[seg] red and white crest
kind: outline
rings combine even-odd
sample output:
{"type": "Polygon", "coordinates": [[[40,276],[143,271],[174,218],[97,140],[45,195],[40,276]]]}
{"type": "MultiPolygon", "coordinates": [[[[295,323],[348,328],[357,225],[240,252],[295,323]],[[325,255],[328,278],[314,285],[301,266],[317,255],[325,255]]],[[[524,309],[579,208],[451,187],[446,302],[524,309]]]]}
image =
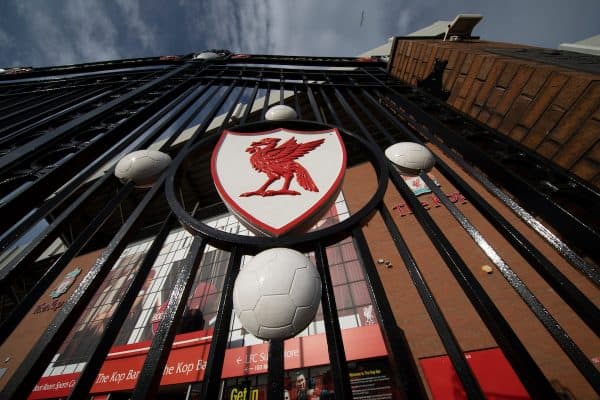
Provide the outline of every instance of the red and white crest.
{"type": "Polygon", "coordinates": [[[256,233],[269,236],[280,236],[293,231],[310,228],[318,216],[327,210],[335,199],[341,187],[346,165],[346,152],[340,133],[334,128],[321,131],[299,131],[282,128],[271,131],[248,133],[224,131],[212,154],[211,167],[213,179],[219,195],[230,210],[243,223],[256,233]]]}

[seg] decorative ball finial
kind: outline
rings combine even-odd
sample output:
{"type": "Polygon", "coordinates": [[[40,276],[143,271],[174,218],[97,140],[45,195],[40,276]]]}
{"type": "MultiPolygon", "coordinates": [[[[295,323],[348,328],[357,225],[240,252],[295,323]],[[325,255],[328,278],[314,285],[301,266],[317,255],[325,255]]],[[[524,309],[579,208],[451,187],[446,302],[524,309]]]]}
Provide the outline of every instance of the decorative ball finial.
{"type": "Polygon", "coordinates": [[[273,248],[259,253],[241,269],[234,286],[233,297],[234,310],[243,327],[255,336],[266,340],[271,339],[286,339],[294,336],[303,330],[313,319],[320,304],[321,292],[321,283],[319,274],[308,258],[301,253],[287,248],[273,248]]]}
{"type": "Polygon", "coordinates": [[[265,115],[265,119],[270,121],[293,120],[297,119],[297,114],[295,110],[291,107],[286,105],[274,105],[267,111],[265,115]]]}
{"type": "Polygon", "coordinates": [[[216,59],[222,57],[218,54],[213,52],[206,51],[208,52],[204,52],[194,55],[193,59],[194,58],[196,60],[209,60],[216,59]]]}
{"type": "Polygon", "coordinates": [[[403,174],[414,175],[418,175],[421,171],[428,172],[432,169],[435,163],[435,158],[431,152],[424,146],[420,144],[412,142],[400,142],[388,147],[385,151],[386,156],[403,174]]]}
{"type": "Polygon", "coordinates": [[[171,159],[169,155],[159,151],[151,150],[139,150],[128,154],[121,158],[117,164],[114,171],[115,176],[124,183],[131,181],[138,187],[147,187],[151,186],[159,175],[169,166],[171,159]]]}

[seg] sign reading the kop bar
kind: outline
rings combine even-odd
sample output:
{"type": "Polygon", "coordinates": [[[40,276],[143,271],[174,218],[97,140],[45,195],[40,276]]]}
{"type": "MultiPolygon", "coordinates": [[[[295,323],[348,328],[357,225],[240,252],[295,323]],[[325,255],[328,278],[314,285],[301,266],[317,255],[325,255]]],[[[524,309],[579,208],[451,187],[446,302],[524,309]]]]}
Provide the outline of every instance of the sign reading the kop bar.
{"type": "Polygon", "coordinates": [[[281,128],[272,131],[249,133],[225,131],[213,151],[211,163],[212,174],[218,193],[232,213],[251,230],[259,235],[275,237],[294,232],[301,232],[310,228],[331,205],[339,193],[346,166],[346,151],[338,129],[331,129],[319,131],[299,131],[281,128]]]}

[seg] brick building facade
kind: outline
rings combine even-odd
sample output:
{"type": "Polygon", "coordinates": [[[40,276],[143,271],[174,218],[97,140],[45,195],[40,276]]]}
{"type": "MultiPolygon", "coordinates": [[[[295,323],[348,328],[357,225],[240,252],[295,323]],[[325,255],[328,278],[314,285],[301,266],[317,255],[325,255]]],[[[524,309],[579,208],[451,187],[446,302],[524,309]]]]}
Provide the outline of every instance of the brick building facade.
{"type": "Polygon", "coordinates": [[[397,38],[393,50],[390,71],[392,75],[414,86],[430,74],[436,59],[447,61],[443,75],[443,89],[449,92],[448,104],[531,149],[594,186],[600,188],[600,57],[496,42],[473,40],[450,42],[437,39],[416,39],[408,38],[397,38]]]}

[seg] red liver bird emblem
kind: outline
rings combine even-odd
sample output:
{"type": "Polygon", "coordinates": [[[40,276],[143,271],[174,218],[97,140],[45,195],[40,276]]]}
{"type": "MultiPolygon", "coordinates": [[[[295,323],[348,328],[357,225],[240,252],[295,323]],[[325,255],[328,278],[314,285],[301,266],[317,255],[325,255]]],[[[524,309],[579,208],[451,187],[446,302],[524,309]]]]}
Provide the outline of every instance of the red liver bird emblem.
{"type": "Polygon", "coordinates": [[[346,153],[341,134],[336,128],[324,127],[327,129],[306,131],[281,128],[259,132],[238,132],[225,130],[216,145],[211,158],[211,170],[215,187],[221,198],[235,217],[243,224],[258,235],[275,237],[308,229],[328,210],[340,191],[346,164],[346,153]]]}
{"type": "Polygon", "coordinates": [[[301,164],[296,161],[299,158],[318,147],[324,142],[324,138],[299,144],[294,136],[276,148],[280,140],[279,138],[265,138],[252,143],[245,151],[251,154],[250,160],[251,164],[254,169],[267,175],[267,181],[257,190],[243,193],[239,196],[244,197],[254,196],[301,195],[298,191],[290,190],[289,187],[294,177],[299,185],[307,191],[318,192],[319,190],[309,173],[301,164]],[[278,190],[267,190],[271,184],[281,178],[285,179],[282,188],[278,190]]]}

